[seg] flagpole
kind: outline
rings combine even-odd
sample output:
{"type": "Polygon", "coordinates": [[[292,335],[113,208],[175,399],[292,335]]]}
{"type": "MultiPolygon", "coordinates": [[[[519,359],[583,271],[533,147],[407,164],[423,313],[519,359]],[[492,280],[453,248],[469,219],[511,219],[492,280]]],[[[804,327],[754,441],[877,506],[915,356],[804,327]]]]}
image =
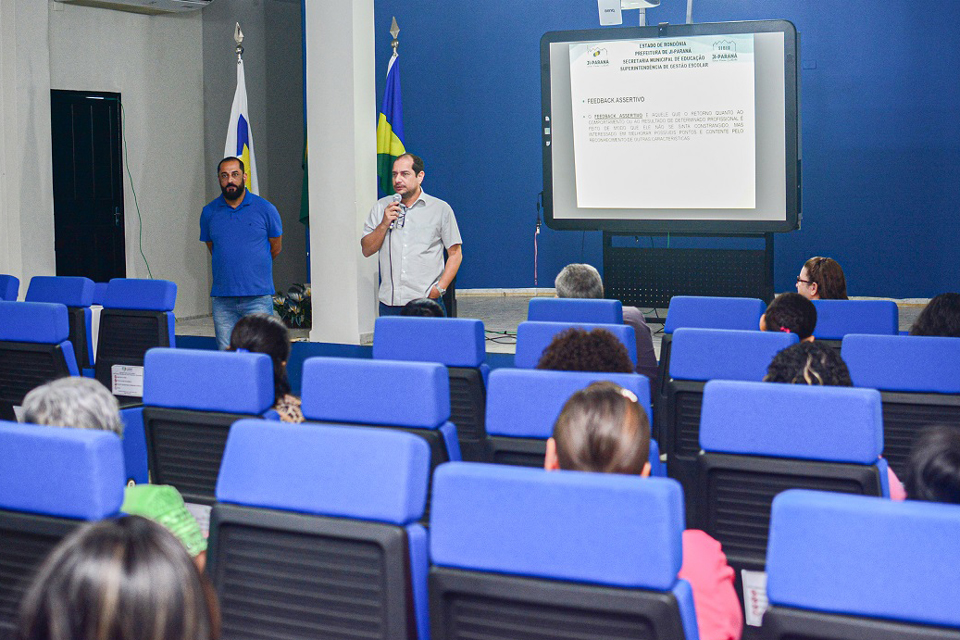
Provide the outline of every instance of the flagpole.
{"type": "Polygon", "coordinates": [[[235,28],[234,38],[236,45],[235,50],[237,57],[237,61],[238,65],[242,63],[242,58],[244,50],[242,43],[244,36],[242,32],[238,21],[235,28]]]}
{"type": "Polygon", "coordinates": [[[399,29],[395,16],[392,19],[390,31],[392,38],[391,44],[393,51],[394,56],[398,55],[397,51],[399,43],[397,38],[400,30],[399,29]]]}

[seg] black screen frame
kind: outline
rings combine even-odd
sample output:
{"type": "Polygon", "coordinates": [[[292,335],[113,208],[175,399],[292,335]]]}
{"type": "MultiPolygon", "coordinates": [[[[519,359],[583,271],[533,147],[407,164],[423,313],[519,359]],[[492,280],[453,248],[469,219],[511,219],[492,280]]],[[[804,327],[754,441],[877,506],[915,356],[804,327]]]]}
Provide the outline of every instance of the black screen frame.
{"type": "Polygon", "coordinates": [[[667,234],[690,235],[749,235],[790,232],[801,228],[801,157],[799,97],[799,38],[794,24],[786,20],[762,20],[674,25],[665,24],[644,27],[546,32],[541,39],[541,90],[542,112],[540,125],[543,172],[543,197],[544,221],[553,230],[596,231],[625,234],[660,235],[667,234]],[[664,218],[655,220],[593,219],[556,219],[553,214],[553,120],[551,101],[550,48],[552,44],[604,40],[633,40],[654,38],[770,32],[782,32],[784,45],[784,114],[786,202],[785,220],[765,221],[699,220],[683,220],[664,218]]]}

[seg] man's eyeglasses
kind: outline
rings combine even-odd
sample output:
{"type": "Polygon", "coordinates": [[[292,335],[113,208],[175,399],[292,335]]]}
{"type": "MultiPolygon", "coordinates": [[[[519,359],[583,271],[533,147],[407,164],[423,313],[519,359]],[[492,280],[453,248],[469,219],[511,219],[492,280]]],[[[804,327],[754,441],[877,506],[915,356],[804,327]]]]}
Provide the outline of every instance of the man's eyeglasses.
{"type": "Polygon", "coordinates": [[[811,281],[802,279],[800,276],[797,276],[796,281],[798,283],[810,284],[813,282],[811,281]]]}

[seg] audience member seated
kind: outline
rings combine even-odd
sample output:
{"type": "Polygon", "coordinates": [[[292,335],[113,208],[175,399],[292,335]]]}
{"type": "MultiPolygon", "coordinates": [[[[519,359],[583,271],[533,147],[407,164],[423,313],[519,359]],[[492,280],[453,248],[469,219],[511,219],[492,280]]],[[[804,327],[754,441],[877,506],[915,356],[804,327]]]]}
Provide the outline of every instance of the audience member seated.
{"type": "MultiPolygon", "coordinates": [[[[24,422],[38,425],[110,431],[123,438],[123,428],[117,399],[97,380],[83,377],[69,377],[59,379],[36,388],[27,394],[23,402],[24,422]]],[[[196,520],[186,509],[183,499],[173,486],[147,484],[127,487],[121,512],[145,516],[167,527],[183,544],[202,570],[205,565],[207,544],[196,520]]]]}
{"type": "Polygon", "coordinates": [[[910,335],[919,336],[960,337],[960,293],[943,293],[933,298],[923,310],[911,328],[910,335]]]}
{"type": "Polygon", "coordinates": [[[765,313],[760,318],[759,327],[761,331],[778,331],[796,334],[801,342],[814,340],[813,335],[817,320],[817,310],[810,300],[797,293],[783,293],[776,297],[767,308],[765,313]]]}
{"type": "MultiPolygon", "coordinates": [[[[548,470],[574,470],[649,476],[650,427],[646,414],[632,393],[611,382],[596,382],[572,395],[565,404],[554,426],[553,437],[548,440],[544,466],[548,470]]],[[[683,535],[683,563],[678,577],[689,582],[692,587],[700,640],[735,640],[740,638],[743,626],[742,614],[734,585],[734,575],[718,542],[701,530],[686,530],[683,535]]]]}
{"type": "Polygon", "coordinates": [[[290,356],[291,346],[288,330],[281,320],[275,316],[266,314],[253,314],[241,318],[234,327],[230,339],[229,351],[244,351],[267,354],[271,357],[273,364],[275,391],[275,409],[278,413],[282,422],[299,423],[304,421],[299,397],[292,395],[287,373],[287,362],[290,356]]]}
{"type": "Polygon", "coordinates": [[[904,483],[908,500],[914,500],[960,504],[960,431],[956,427],[936,426],[925,429],[911,451],[904,483]]]}
{"type": "MultiPolygon", "coordinates": [[[[772,360],[763,381],[767,382],[829,386],[853,387],[853,383],[847,365],[836,351],[813,342],[801,342],[779,352],[772,360]]],[[[903,501],[907,495],[901,482],[892,469],[888,465],[887,470],[890,498],[896,501],[903,501]]]]}
{"type": "Polygon", "coordinates": [[[604,329],[599,328],[588,331],[577,328],[570,328],[557,334],[544,350],[536,369],[567,371],[603,372],[612,373],[634,373],[634,367],[627,349],[616,336],[604,329]]]}
{"type": "Polygon", "coordinates": [[[807,260],[796,280],[797,292],[810,300],[827,300],[831,299],[848,300],[844,273],[840,265],[834,259],[816,256],[807,260]]]}
{"type": "MultiPolygon", "coordinates": [[[[604,287],[599,272],[590,264],[571,264],[564,267],[555,279],[556,296],[560,298],[604,298],[604,287]]],[[[645,322],[644,315],[638,307],[622,306],[623,323],[634,328],[636,340],[637,360],[636,372],[649,377],[651,389],[657,389],[658,371],[658,363],[653,343],[652,332],[645,322]]]]}
{"type": "Polygon", "coordinates": [[[219,640],[220,620],[216,594],[208,581],[192,562],[176,539],[161,526],[137,515],[105,520],[79,529],[58,545],[41,566],[20,604],[16,639],[21,640],[140,640],[155,639],[176,640],[219,640]]]}
{"type": "Polygon", "coordinates": [[[763,381],[771,382],[828,386],[854,386],[847,366],[837,351],[814,342],[801,342],[780,351],[772,360],[763,381]]]}
{"type": "Polygon", "coordinates": [[[446,316],[443,309],[435,300],[428,298],[420,298],[409,301],[401,310],[400,316],[429,317],[435,317],[442,318],[446,316]]]}

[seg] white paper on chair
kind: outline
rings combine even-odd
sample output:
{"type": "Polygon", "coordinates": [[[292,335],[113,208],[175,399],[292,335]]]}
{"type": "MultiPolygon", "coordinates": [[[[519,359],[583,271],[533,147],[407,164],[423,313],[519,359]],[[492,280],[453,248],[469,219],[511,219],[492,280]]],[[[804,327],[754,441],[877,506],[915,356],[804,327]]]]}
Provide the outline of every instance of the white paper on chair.
{"type": "Polygon", "coordinates": [[[132,397],[143,397],[143,366],[121,365],[113,365],[111,368],[111,391],[114,395],[132,397]]]}
{"type": "Polygon", "coordinates": [[[743,590],[745,621],[747,625],[758,627],[761,625],[763,615],[768,605],[766,590],[767,576],[765,572],[757,571],[741,570],[743,590]]]}

